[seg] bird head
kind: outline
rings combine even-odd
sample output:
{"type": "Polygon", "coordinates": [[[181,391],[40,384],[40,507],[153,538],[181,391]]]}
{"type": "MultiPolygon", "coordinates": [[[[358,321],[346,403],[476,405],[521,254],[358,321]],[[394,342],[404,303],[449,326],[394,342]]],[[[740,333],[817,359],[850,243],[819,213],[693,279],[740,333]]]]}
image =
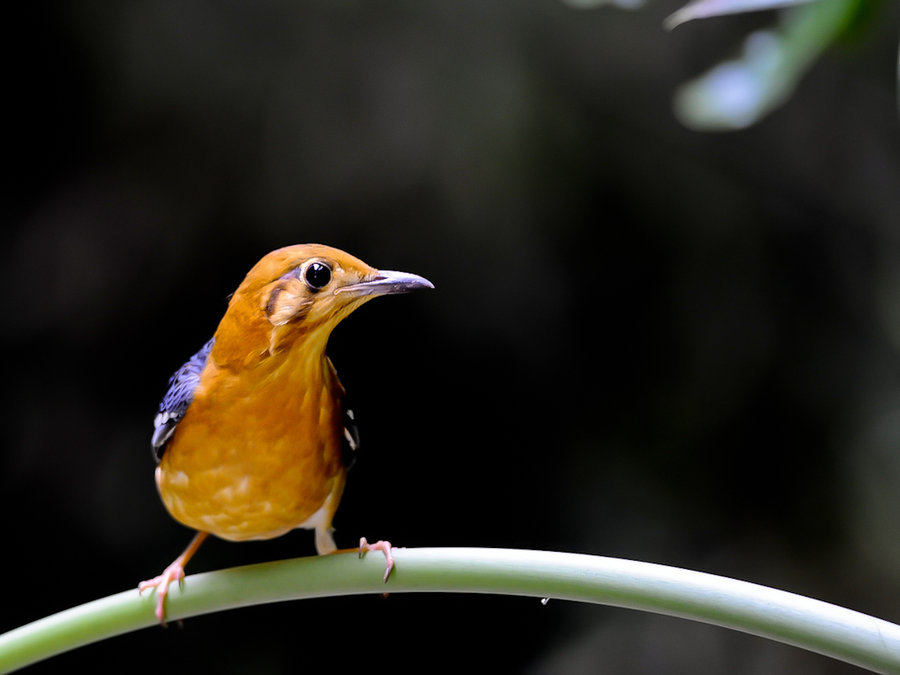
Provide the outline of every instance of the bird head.
{"type": "Polygon", "coordinates": [[[335,248],[317,244],[287,246],[270,252],[255,265],[235,292],[216,335],[216,351],[223,357],[222,342],[231,342],[229,336],[239,337],[245,354],[248,344],[265,337],[254,353],[273,355],[284,347],[301,341],[310,347],[319,346],[323,352],[331,330],[354,310],[372,298],[382,295],[405,293],[418,288],[434,288],[429,281],[415,274],[375,269],[354,256],[335,248]]]}

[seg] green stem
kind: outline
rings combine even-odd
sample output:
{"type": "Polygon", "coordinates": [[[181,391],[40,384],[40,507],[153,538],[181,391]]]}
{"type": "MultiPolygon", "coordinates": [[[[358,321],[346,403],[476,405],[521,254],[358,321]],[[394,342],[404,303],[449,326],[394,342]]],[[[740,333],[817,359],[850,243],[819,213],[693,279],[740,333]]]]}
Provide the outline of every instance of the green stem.
{"type": "MultiPolygon", "coordinates": [[[[354,553],[274,562],[188,576],[181,591],[173,587],[168,600],[168,616],[172,620],[249,605],[306,598],[367,593],[428,591],[506,594],[589,602],[643,610],[707,622],[791,644],[878,672],[900,674],[900,625],[816,600],[754,584],[698,572],[654,564],[595,556],[538,551],[464,548],[395,549],[396,566],[387,586],[381,582],[385,564],[380,553],[370,553],[361,562],[354,553]]],[[[153,593],[140,596],[135,589],[76,607],[0,635],[0,672],[7,672],[76,647],[155,624],[153,593]]]]}

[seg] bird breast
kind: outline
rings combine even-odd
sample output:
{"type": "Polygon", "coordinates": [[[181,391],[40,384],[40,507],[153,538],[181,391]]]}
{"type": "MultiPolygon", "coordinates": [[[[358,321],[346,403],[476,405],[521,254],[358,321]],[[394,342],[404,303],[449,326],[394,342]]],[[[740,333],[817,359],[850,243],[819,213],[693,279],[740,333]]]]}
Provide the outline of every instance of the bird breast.
{"type": "Polygon", "coordinates": [[[304,525],[343,482],[341,455],[342,416],[339,384],[326,358],[322,357],[320,373],[311,372],[308,364],[279,364],[274,368],[261,368],[250,377],[245,371],[238,377],[228,372],[206,373],[188,410],[170,442],[155,475],[163,501],[173,517],[189,527],[231,540],[268,539],[304,525]]]}

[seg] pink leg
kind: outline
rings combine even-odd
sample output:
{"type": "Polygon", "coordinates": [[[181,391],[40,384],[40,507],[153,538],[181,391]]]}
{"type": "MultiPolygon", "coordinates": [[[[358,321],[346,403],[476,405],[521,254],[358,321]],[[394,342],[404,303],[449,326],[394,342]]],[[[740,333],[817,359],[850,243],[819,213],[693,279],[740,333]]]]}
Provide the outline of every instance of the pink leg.
{"type": "Polygon", "coordinates": [[[359,556],[361,559],[366,552],[375,551],[381,551],[384,553],[386,564],[384,578],[384,583],[387,583],[394,566],[394,560],[392,554],[392,547],[389,541],[383,540],[379,540],[373,544],[369,544],[364,536],[360,539],[359,556]]]}
{"type": "Polygon", "coordinates": [[[139,594],[148,589],[156,589],[157,603],[155,614],[160,623],[165,627],[165,601],[170,583],[176,581],[181,584],[184,578],[184,567],[208,536],[207,532],[198,532],[183,553],[177,558],[157,577],[140,583],[138,588],[139,594]]]}

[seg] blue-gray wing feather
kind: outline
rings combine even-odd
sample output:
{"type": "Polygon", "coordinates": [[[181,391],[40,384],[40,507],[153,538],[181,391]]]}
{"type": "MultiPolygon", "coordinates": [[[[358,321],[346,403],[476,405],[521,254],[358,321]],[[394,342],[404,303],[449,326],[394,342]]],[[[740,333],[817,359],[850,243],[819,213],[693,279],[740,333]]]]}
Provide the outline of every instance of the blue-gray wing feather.
{"type": "Polygon", "coordinates": [[[158,463],[162,457],[166,444],[174,432],[178,422],[182,419],[194,397],[194,393],[199,382],[215,340],[213,337],[180,368],[173,374],[168,383],[169,387],[160,404],[154,423],[155,428],[151,441],[154,455],[158,463]]]}

